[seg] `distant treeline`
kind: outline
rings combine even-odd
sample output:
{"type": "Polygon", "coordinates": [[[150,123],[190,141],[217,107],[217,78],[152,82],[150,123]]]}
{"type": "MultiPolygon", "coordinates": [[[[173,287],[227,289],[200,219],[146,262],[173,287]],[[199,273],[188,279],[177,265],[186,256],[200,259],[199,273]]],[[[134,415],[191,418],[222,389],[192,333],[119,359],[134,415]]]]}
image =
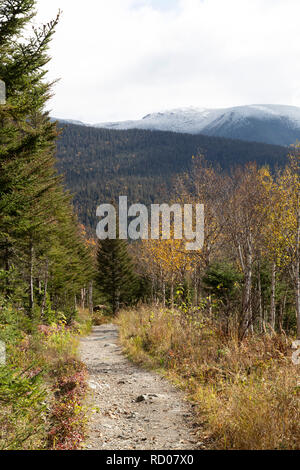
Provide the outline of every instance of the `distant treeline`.
{"type": "Polygon", "coordinates": [[[255,161],[259,165],[282,166],[286,160],[287,149],[279,146],[198,135],[181,134],[170,132],[135,130],[107,130],[69,124],[61,126],[62,133],[58,143],[57,154],[59,171],[65,175],[65,180],[68,187],[74,195],[74,203],[81,222],[94,232],[96,221],[95,210],[100,203],[114,201],[121,195],[127,195],[130,202],[141,202],[147,204],[155,202],[168,202],[174,179],[178,175],[190,170],[193,156],[203,154],[208,161],[226,170],[232,167],[255,161]]]}

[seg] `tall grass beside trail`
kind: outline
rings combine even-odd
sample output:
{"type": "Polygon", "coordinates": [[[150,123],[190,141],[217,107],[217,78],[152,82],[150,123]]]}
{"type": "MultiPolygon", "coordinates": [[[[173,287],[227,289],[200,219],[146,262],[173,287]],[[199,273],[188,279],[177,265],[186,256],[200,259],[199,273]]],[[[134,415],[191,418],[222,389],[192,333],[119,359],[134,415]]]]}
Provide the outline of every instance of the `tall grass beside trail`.
{"type": "Polygon", "coordinates": [[[85,425],[86,415],[83,403],[86,392],[86,373],[85,366],[77,359],[78,336],[89,333],[90,322],[86,312],[82,311],[68,327],[63,320],[57,324],[45,325],[37,324],[35,328],[26,329],[27,321],[26,316],[21,313],[16,314],[12,307],[6,305],[0,312],[0,339],[5,342],[7,350],[7,360],[5,365],[0,366],[0,450],[70,450],[80,448],[85,436],[85,425]]]}
{"type": "Polygon", "coordinates": [[[197,404],[199,423],[198,437],[202,448],[217,449],[249,449],[254,450],[277,449],[300,449],[300,366],[293,365],[291,358],[291,347],[292,339],[283,335],[263,336],[253,335],[239,342],[236,335],[224,335],[221,328],[197,312],[190,314],[152,307],[143,307],[139,309],[121,312],[118,319],[122,342],[130,358],[140,364],[165,371],[168,377],[188,392],[189,398],[197,404]]]}

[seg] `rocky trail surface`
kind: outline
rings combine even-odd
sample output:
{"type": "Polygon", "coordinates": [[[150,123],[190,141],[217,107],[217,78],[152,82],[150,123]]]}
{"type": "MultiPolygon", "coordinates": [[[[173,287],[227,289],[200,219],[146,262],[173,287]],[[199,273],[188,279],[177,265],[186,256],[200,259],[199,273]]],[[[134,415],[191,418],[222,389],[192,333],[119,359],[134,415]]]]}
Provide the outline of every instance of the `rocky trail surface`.
{"type": "Polygon", "coordinates": [[[118,329],[116,325],[110,324],[94,327],[91,335],[83,339],[81,343],[81,359],[87,365],[89,373],[89,386],[91,390],[89,401],[92,413],[90,420],[88,438],[86,444],[86,449],[97,450],[191,450],[197,448],[197,441],[195,435],[194,420],[191,405],[185,401],[182,393],[159,375],[142,369],[130,363],[123,354],[119,341],[118,329]]]}

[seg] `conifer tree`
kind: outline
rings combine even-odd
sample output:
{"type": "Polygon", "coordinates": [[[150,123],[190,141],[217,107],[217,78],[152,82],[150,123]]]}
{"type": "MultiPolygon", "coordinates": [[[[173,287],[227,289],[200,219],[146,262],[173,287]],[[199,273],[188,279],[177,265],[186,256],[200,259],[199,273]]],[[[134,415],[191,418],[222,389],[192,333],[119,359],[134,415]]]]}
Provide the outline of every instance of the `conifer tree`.
{"type": "Polygon", "coordinates": [[[5,269],[9,270],[15,250],[21,240],[29,239],[29,245],[32,245],[32,233],[37,232],[39,227],[47,223],[45,211],[41,207],[49,196],[49,192],[58,184],[59,180],[54,165],[55,161],[53,155],[57,134],[55,124],[51,123],[44,107],[50,95],[51,85],[43,80],[45,75],[44,67],[50,59],[47,54],[47,49],[59,17],[39,30],[34,30],[34,35],[26,43],[22,42],[23,30],[34,16],[34,1],[30,0],[2,1],[0,12],[0,77],[6,83],[7,97],[7,105],[0,107],[0,247],[5,269]]]}
{"type": "Polygon", "coordinates": [[[62,307],[74,306],[74,297],[81,287],[88,283],[93,276],[92,261],[89,250],[79,232],[77,220],[74,216],[70,201],[71,197],[62,187],[62,177],[58,175],[55,165],[56,140],[58,135],[56,124],[51,121],[45,107],[52,92],[52,83],[45,81],[46,67],[49,61],[48,48],[60,16],[38,29],[33,29],[32,38],[24,39],[31,21],[35,14],[35,0],[3,0],[0,5],[0,78],[6,83],[7,97],[7,104],[0,107],[0,268],[7,273],[5,286],[0,286],[0,293],[10,299],[13,295],[13,290],[9,283],[9,274],[13,265],[19,283],[28,285],[24,296],[24,305],[30,316],[36,307],[44,311],[48,296],[55,311],[62,307]]]}
{"type": "Polygon", "coordinates": [[[111,306],[113,314],[117,313],[121,305],[127,305],[134,302],[138,289],[138,279],[134,272],[133,263],[128,253],[127,244],[124,240],[117,239],[113,240],[108,239],[106,240],[99,240],[97,255],[97,283],[99,290],[111,306]]]}

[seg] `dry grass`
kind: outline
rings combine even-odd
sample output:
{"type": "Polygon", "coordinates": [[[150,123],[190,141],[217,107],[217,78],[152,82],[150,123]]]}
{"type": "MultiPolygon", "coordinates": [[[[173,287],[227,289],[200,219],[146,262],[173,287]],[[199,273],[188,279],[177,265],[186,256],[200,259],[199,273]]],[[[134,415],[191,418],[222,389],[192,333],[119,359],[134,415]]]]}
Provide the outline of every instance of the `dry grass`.
{"type": "Polygon", "coordinates": [[[172,380],[187,390],[189,395],[198,405],[201,428],[198,439],[204,442],[203,447],[222,449],[300,449],[300,389],[299,366],[292,365],[291,356],[291,344],[292,340],[283,335],[272,336],[250,336],[240,344],[234,333],[231,337],[226,337],[218,327],[201,317],[199,313],[189,316],[180,312],[146,307],[137,310],[125,311],[120,314],[118,322],[121,328],[121,338],[129,356],[135,361],[151,367],[163,369],[172,380]]]}

